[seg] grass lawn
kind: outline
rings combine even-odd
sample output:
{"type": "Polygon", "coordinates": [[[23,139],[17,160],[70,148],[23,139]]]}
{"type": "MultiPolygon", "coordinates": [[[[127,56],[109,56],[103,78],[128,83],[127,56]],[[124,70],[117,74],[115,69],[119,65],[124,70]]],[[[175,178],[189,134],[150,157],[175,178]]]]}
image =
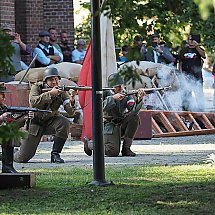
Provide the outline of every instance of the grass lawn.
{"type": "Polygon", "coordinates": [[[215,215],[215,166],[203,165],[193,165],[191,166],[186,165],[182,166],[164,166],[148,167],[144,166],[124,167],[106,167],[106,177],[107,181],[113,181],[115,185],[106,187],[96,186],[92,186],[87,183],[93,181],[93,172],[91,168],[66,168],[42,169],[35,170],[37,183],[35,188],[29,189],[0,190],[0,214],[100,214],[109,214],[113,215],[118,214],[134,214],[149,215],[162,214],[166,215],[177,214],[188,215],[192,214],[211,215],[215,215]]]}

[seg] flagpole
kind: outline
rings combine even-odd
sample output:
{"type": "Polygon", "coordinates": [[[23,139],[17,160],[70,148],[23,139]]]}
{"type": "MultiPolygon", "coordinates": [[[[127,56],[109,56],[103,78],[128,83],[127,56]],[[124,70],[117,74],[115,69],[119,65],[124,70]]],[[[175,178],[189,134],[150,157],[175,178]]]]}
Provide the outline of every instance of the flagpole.
{"type": "Polygon", "coordinates": [[[104,150],[103,131],[103,123],[102,100],[102,77],[101,54],[101,45],[100,22],[100,12],[98,12],[100,8],[100,0],[91,0],[91,7],[92,21],[91,19],[92,26],[91,30],[92,46],[92,115],[93,143],[93,160],[94,180],[90,183],[93,185],[103,186],[108,184],[105,179],[104,150]]]}

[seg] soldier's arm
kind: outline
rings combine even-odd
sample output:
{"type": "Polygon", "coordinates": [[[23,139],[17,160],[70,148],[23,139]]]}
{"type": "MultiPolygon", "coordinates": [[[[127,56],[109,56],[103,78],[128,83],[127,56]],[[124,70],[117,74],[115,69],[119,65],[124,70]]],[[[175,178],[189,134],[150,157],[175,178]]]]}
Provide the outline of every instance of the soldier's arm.
{"type": "Polygon", "coordinates": [[[46,104],[51,102],[52,101],[52,97],[50,92],[51,91],[42,93],[41,88],[40,86],[35,84],[35,85],[32,86],[30,91],[29,98],[29,102],[32,107],[39,108],[43,109],[43,108],[46,104]]]}
{"type": "Polygon", "coordinates": [[[63,105],[66,112],[70,115],[74,115],[76,109],[76,105],[75,98],[74,96],[71,97],[68,92],[63,92],[62,95],[63,101],[63,105]]]}

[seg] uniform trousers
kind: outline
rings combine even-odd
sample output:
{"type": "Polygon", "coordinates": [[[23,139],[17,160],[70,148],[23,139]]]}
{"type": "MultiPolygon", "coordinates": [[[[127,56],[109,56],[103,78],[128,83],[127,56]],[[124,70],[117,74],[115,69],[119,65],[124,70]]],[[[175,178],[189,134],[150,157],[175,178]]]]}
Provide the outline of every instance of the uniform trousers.
{"type": "Polygon", "coordinates": [[[68,136],[70,128],[70,123],[67,118],[61,115],[58,115],[43,123],[45,124],[43,125],[30,124],[29,131],[26,138],[21,141],[21,143],[20,150],[15,153],[14,156],[14,161],[22,163],[27,162],[35,155],[38,146],[43,135],[53,135],[55,136],[66,140],[68,136]]]}
{"type": "Polygon", "coordinates": [[[122,137],[126,138],[130,138],[133,139],[138,127],[140,123],[140,119],[138,115],[136,114],[130,113],[129,115],[124,118],[120,124],[114,125],[113,123],[113,130],[112,134],[104,134],[105,153],[108,156],[118,156],[120,152],[121,140],[122,137]]]}

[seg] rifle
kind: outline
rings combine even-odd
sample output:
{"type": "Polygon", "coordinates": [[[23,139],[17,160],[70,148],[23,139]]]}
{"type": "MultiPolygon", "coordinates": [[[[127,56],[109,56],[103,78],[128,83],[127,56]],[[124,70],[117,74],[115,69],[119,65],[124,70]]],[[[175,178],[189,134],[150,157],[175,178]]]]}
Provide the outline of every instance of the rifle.
{"type": "Polygon", "coordinates": [[[21,79],[20,78],[19,84],[21,84],[21,83],[24,79],[27,74],[31,68],[37,57],[38,53],[37,53],[31,62],[29,66],[21,79]]]}
{"type": "MultiPolygon", "coordinates": [[[[62,85],[64,86],[60,86],[56,89],[59,89],[63,91],[69,91],[71,89],[77,91],[75,90],[83,91],[92,90],[92,87],[88,86],[68,86],[62,85]]],[[[54,88],[46,88],[41,90],[43,91],[41,92],[47,92],[53,89],[54,88]]],[[[114,88],[104,88],[101,90],[114,90],[114,88]]]]}
{"type": "Polygon", "coordinates": [[[1,111],[0,109],[0,113],[10,112],[13,113],[26,113],[30,111],[35,112],[44,112],[49,113],[53,112],[49,110],[44,110],[36,108],[23,107],[15,106],[6,106],[8,107],[4,107],[1,111]]]}
{"type": "MultiPolygon", "coordinates": [[[[156,91],[167,90],[171,88],[171,86],[166,87],[154,88],[143,88],[146,94],[150,94],[156,92],[156,91]]],[[[127,96],[132,95],[136,95],[138,92],[138,90],[134,90],[131,92],[126,93],[123,95],[127,96]]]]}

